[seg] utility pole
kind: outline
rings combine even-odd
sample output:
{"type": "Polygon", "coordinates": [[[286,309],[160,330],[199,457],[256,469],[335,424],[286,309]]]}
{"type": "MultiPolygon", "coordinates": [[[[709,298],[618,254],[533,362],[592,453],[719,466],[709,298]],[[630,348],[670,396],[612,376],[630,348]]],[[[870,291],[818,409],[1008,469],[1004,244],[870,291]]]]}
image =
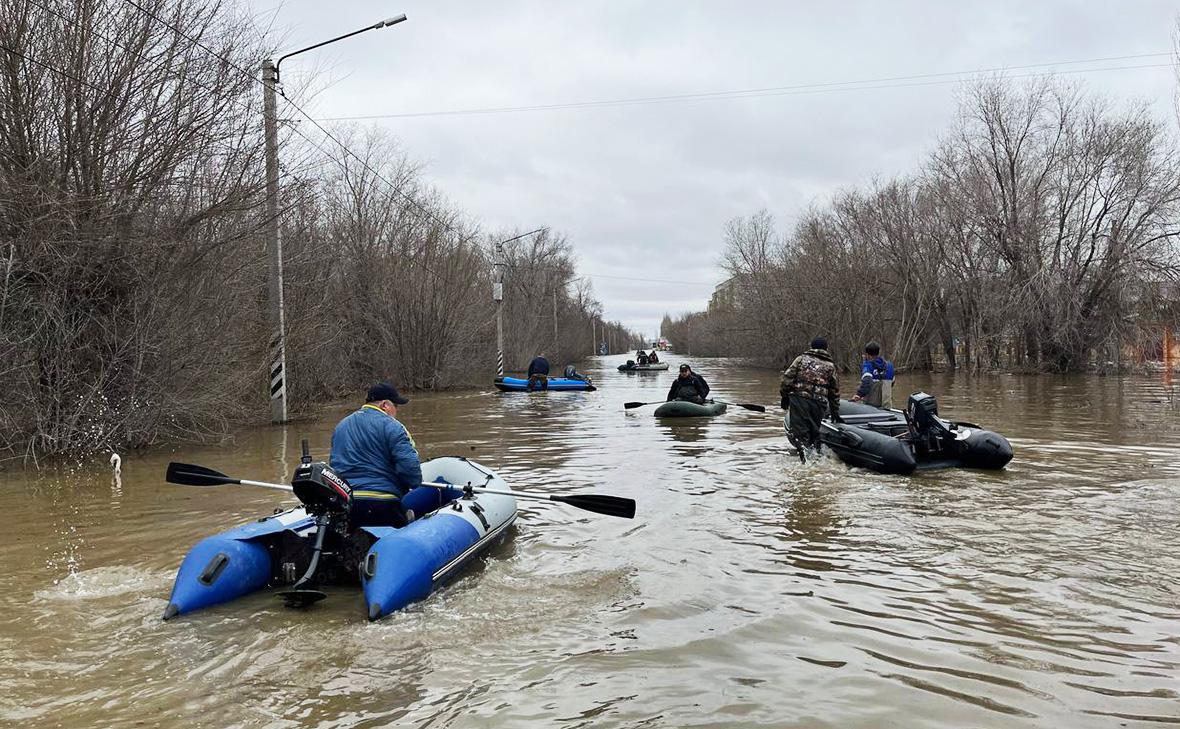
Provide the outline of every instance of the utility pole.
{"type": "Polygon", "coordinates": [[[271,423],[285,423],[288,419],[285,349],[285,311],[283,295],[283,261],[278,199],[279,191],[279,175],[276,95],[279,78],[279,67],[285,59],[364,32],[391,26],[407,20],[404,14],[284,55],[275,62],[267,59],[262,62],[262,79],[264,90],[264,136],[266,179],[266,220],[265,229],[268,264],[268,320],[270,327],[269,350],[269,371],[271,423]]]}
{"type": "Polygon", "coordinates": [[[496,306],[497,346],[497,377],[503,377],[504,373],[503,338],[502,308],[503,292],[503,242],[497,242],[494,263],[493,299],[496,306]]]}
{"type": "Polygon", "coordinates": [[[494,272],[493,293],[493,299],[496,305],[497,339],[497,377],[503,377],[504,373],[502,307],[503,295],[503,271],[505,264],[502,245],[543,231],[547,229],[543,227],[496,243],[495,256],[493,263],[494,272]]]}
{"type": "Polygon", "coordinates": [[[269,382],[271,423],[285,423],[288,419],[285,361],[285,314],[283,296],[283,276],[281,235],[278,217],[278,179],[279,173],[277,141],[276,94],[277,73],[275,64],[268,58],[261,65],[264,90],[264,125],[266,181],[266,247],[268,262],[268,320],[270,329],[269,344],[269,382]]]}

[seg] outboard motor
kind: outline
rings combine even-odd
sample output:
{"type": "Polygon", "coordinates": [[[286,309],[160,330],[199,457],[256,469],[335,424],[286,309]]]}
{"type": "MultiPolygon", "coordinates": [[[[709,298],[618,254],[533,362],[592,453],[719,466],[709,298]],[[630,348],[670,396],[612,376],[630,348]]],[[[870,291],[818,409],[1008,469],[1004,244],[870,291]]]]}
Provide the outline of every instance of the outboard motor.
{"type": "Polygon", "coordinates": [[[294,494],[304,506],[309,514],[315,515],[332,513],[348,515],[352,500],[352,489],[343,478],[338,475],[324,462],[310,462],[310,455],[305,455],[295,472],[292,481],[294,494]]]}
{"type": "Polygon", "coordinates": [[[324,548],[324,541],[329,532],[345,530],[352,501],[352,490],[345,480],[330,469],[327,463],[311,461],[308,441],[303,439],[301,461],[294,474],[292,481],[293,492],[309,513],[315,517],[316,533],[311,559],[307,569],[301,578],[288,590],[278,593],[288,607],[306,607],[326,597],[325,593],[314,588],[316,571],[324,548]]]}
{"type": "Polygon", "coordinates": [[[909,425],[911,440],[918,448],[931,452],[942,450],[943,444],[953,442],[954,436],[938,416],[938,408],[935,396],[922,392],[909,395],[905,412],[905,416],[909,425]]]}

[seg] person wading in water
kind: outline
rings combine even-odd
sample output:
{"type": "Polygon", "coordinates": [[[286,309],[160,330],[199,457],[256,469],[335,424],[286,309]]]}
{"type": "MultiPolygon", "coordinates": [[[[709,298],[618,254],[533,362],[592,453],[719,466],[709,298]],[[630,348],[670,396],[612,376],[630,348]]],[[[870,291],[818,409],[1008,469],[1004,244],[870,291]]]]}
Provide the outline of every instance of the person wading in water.
{"type": "Polygon", "coordinates": [[[821,447],[820,434],[821,422],[826,413],[834,422],[841,422],[839,416],[839,390],[835,372],[835,366],[827,350],[827,340],[823,337],[816,337],[811,343],[811,348],[794,359],[784,372],[780,386],[781,406],[788,411],[785,423],[789,440],[798,451],[800,460],[806,462],[805,450],[811,450],[818,455],[821,447]]]}

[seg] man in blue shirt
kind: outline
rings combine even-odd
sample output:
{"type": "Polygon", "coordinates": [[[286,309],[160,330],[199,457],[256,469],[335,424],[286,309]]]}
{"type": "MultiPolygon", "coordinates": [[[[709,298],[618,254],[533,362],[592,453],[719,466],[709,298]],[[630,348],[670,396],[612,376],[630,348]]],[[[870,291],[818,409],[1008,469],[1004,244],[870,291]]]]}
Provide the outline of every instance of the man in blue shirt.
{"type": "Polygon", "coordinates": [[[408,493],[421,486],[423,479],[419,456],[412,438],[402,423],[397,420],[398,407],[410,401],[401,396],[390,382],[384,381],[369,388],[364,406],[343,419],[335,428],[332,438],[330,465],[335,472],[346,480],[353,489],[353,503],[349,521],[354,526],[403,526],[414,518],[413,511],[405,508],[401,499],[408,493]]]}
{"type": "Polygon", "coordinates": [[[884,359],[880,355],[880,345],[874,341],[870,341],[865,347],[863,358],[861,382],[856,393],[852,399],[855,403],[863,400],[867,404],[886,409],[892,408],[892,398],[891,393],[894,376],[894,370],[893,363],[884,359]]]}

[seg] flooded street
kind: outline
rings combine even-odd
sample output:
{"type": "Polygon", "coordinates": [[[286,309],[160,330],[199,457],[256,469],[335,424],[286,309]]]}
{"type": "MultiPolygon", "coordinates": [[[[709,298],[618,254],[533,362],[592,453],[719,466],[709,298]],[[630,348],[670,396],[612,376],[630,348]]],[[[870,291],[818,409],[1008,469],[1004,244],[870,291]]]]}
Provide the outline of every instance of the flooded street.
{"type": "Polygon", "coordinates": [[[357,590],[334,589],[327,600],[304,612],[288,610],[269,591],[165,623],[161,619],[177,566],[190,546],[203,537],[295,503],[280,492],[237,486],[198,488],[163,483],[168,460],[198,463],[244,479],[288,481],[303,437],[326,459],[332,427],[351,407],[326,410],[316,420],[245,432],[224,446],[125,456],[120,484],[103,462],[87,469],[0,473],[0,508],[9,526],[0,554],[0,725],[254,727],[641,727],[1092,727],[1180,725],[1180,389],[1162,376],[1098,377],[900,375],[896,393],[935,392],[943,415],[979,423],[1010,438],[1017,455],[1004,472],[948,470],[898,477],[851,470],[832,458],[799,465],[783,436],[775,372],[730,368],[728,360],[692,360],[720,399],[775,405],[764,415],[736,408],[707,421],[657,422],[650,407],[623,412],[623,401],[662,401],[681,357],[671,354],[672,373],[616,373],[623,356],[596,358],[581,366],[601,388],[594,393],[467,393],[414,395],[402,414],[424,458],[463,454],[494,468],[516,489],[629,495],[639,502],[634,522],[523,499],[513,535],[451,585],[405,611],[370,625],[357,590]]]}

